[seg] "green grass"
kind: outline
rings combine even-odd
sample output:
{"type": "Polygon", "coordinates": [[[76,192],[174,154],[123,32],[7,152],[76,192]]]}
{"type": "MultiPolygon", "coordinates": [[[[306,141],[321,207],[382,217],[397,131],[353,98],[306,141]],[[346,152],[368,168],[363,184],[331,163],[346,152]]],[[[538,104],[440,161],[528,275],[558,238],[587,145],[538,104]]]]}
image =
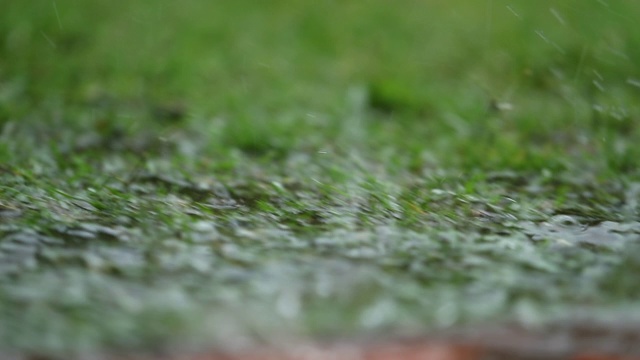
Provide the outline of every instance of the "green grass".
{"type": "Polygon", "coordinates": [[[136,1],[116,6],[96,1],[53,1],[4,3],[0,18],[0,349],[6,351],[62,354],[131,349],[139,351],[280,341],[284,338],[414,334],[458,325],[510,320],[533,324],[588,314],[593,317],[638,316],[639,166],[640,31],[635,28],[640,6],[629,2],[583,1],[418,1],[320,2],[284,0],[266,2],[136,1]]]}

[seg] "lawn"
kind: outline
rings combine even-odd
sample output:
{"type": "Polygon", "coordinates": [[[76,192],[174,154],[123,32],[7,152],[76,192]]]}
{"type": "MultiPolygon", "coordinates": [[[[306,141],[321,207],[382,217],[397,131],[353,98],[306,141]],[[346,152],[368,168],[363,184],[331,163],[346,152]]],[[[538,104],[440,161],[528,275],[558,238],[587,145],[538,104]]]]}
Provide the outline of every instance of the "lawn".
{"type": "Polygon", "coordinates": [[[5,1],[0,12],[0,351],[57,355],[246,346],[296,340],[408,336],[464,326],[515,322],[532,327],[579,318],[640,322],[640,166],[640,28],[640,3],[628,1],[471,0],[269,1],[136,0],[128,2],[54,0],[48,1],[5,1]]]}

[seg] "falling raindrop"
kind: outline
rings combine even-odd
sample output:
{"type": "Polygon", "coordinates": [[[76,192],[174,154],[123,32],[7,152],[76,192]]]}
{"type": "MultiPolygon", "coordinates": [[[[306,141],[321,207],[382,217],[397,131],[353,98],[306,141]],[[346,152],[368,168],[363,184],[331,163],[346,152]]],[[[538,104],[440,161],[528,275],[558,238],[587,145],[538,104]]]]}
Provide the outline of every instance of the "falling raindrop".
{"type": "Polygon", "coordinates": [[[565,26],[567,25],[566,22],[560,13],[554,8],[550,8],[550,11],[553,15],[561,24],[565,26]]]}
{"type": "Polygon", "coordinates": [[[633,78],[627,78],[626,83],[635,87],[636,87],[640,88],[640,80],[633,78]]]}
{"type": "Polygon", "coordinates": [[[516,18],[521,19],[523,18],[509,5],[505,7],[516,17],[516,18]]]}
{"type": "Polygon", "coordinates": [[[59,29],[62,30],[62,24],[60,18],[59,12],[58,10],[57,3],[54,1],[52,1],[53,6],[57,21],[59,29]]]}

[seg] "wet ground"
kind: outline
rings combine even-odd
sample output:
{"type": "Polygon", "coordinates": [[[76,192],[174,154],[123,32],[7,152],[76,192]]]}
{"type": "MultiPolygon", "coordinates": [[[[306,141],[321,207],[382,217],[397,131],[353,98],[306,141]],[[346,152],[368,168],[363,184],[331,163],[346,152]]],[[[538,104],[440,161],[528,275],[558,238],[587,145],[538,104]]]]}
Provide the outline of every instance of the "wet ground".
{"type": "MultiPolygon", "coordinates": [[[[493,325],[436,333],[422,337],[370,340],[343,340],[319,342],[298,341],[293,344],[272,345],[248,349],[244,348],[195,352],[191,351],[177,351],[142,355],[138,354],[102,355],[80,355],[80,359],[113,360],[319,360],[389,360],[393,359],[416,360],[482,360],[486,359],[543,360],[565,359],[576,360],[629,360],[640,359],[640,322],[580,320],[578,321],[562,322],[534,329],[512,324],[493,325]]],[[[59,359],[41,355],[33,356],[7,358],[11,360],[40,360],[59,359]]]]}
{"type": "Polygon", "coordinates": [[[592,360],[625,360],[640,359],[640,325],[607,324],[583,322],[584,323],[565,324],[539,330],[527,330],[516,326],[494,327],[465,331],[452,335],[438,336],[390,341],[364,342],[349,342],[341,341],[324,344],[313,344],[309,343],[289,346],[237,351],[145,356],[124,356],[116,359],[145,360],[157,359],[170,360],[273,360],[277,359],[300,360],[388,360],[393,359],[416,360],[465,360],[498,359],[547,360],[551,359],[592,360]]]}

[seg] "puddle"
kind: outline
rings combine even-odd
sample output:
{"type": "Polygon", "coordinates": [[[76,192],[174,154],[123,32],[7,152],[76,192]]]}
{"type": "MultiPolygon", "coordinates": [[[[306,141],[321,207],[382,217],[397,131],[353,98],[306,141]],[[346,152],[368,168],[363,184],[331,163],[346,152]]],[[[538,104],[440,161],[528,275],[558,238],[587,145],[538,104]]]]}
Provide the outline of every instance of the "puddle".
{"type": "Polygon", "coordinates": [[[588,225],[581,222],[579,218],[567,215],[556,215],[547,221],[539,223],[528,221],[518,224],[524,233],[534,241],[549,241],[554,245],[560,247],[580,246],[583,245],[601,247],[614,249],[622,247],[627,241],[640,239],[640,222],[626,222],[622,223],[610,221],[606,221],[593,225],[588,225]]]}

